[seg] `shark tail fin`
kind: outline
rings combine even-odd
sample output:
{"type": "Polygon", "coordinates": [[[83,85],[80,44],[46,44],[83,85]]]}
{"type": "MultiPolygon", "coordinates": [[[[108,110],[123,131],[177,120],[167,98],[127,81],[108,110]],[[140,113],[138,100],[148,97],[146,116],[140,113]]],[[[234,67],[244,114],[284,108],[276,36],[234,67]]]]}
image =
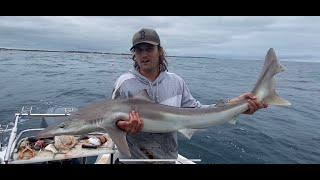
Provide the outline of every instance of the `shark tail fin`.
{"type": "MultiPolygon", "coordinates": [[[[292,104],[288,101],[278,96],[274,89],[275,88],[273,88],[270,93],[266,98],[264,98],[263,102],[267,104],[274,105],[283,106],[287,106],[292,104]]],[[[275,78],[272,78],[272,83],[274,86],[275,82],[275,78]]]]}
{"type": "Polygon", "coordinates": [[[285,71],[287,69],[282,65],[280,64],[273,49],[274,48],[270,48],[267,53],[265,58],[264,65],[258,80],[255,86],[252,91],[252,93],[256,95],[258,100],[263,102],[267,104],[283,106],[291,105],[292,104],[288,101],[278,96],[275,91],[275,80],[274,75],[281,72],[285,71]]]}

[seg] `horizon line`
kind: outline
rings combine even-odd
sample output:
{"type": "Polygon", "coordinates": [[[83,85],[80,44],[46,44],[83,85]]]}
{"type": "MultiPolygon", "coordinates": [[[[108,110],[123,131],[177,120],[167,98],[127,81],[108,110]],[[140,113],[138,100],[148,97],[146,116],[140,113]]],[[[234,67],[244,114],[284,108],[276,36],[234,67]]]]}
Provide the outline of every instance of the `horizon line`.
{"type": "MultiPolygon", "coordinates": [[[[30,51],[47,52],[56,52],[73,53],[82,53],[99,54],[104,54],[121,55],[133,55],[130,53],[121,53],[109,52],[91,51],[86,51],[68,50],[54,50],[36,49],[32,49],[14,48],[6,48],[0,47],[0,51],[11,51],[9,50],[18,51],[30,51]]],[[[213,59],[217,59],[213,57],[195,56],[178,56],[174,55],[168,56],[167,54],[167,57],[171,57],[186,58],[202,58],[213,59]]]]}

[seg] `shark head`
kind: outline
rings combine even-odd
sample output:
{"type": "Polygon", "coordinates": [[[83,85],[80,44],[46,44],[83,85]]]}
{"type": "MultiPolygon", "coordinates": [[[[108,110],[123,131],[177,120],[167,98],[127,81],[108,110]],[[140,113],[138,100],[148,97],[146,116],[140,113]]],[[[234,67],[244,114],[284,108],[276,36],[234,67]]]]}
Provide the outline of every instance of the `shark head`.
{"type": "Polygon", "coordinates": [[[56,124],[54,124],[39,132],[40,133],[36,136],[43,138],[51,137],[59,135],[79,135],[88,133],[101,130],[102,129],[98,126],[94,126],[91,124],[86,124],[84,127],[85,120],[71,115],[72,116],[67,117],[66,120],[60,123],[56,124]]]}
{"type": "Polygon", "coordinates": [[[40,137],[50,137],[58,135],[80,135],[90,133],[92,132],[105,131],[104,124],[108,123],[112,124],[111,120],[106,114],[110,113],[110,106],[105,101],[101,101],[92,104],[92,105],[71,113],[71,115],[66,117],[64,121],[60,123],[56,123],[52,125],[41,131],[38,135],[40,137]]]}
{"type": "Polygon", "coordinates": [[[125,153],[127,156],[131,156],[126,140],[126,132],[123,131],[117,128],[115,124],[117,120],[122,119],[128,119],[129,110],[128,112],[125,105],[116,105],[120,100],[106,100],[94,103],[89,106],[83,108],[78,111],[71,113],[71,115],[66,117],[63,122],[54,124],[46,128],[38,133],[37,137],[41,138],[45,138],[52,137],[59,135],[81,135],[90,133],[95,132],[107,132],[115,143],[121,152],[125,153]],[[120,109],[125,109],[124,113],[114,113],[120,109]]]}

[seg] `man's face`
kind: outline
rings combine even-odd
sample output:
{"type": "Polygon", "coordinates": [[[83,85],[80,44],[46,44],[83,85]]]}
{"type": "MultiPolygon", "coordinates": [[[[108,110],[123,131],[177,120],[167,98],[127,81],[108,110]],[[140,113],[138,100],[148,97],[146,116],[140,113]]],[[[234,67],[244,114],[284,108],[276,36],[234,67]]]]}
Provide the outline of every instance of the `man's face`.
{"type": "Polygon", "coordinates": [[[138,64],[140,68],[140,71],[147,71],[145,72],[156,70],[159,68],[159,57],[160,53],[157,47],[157,46],[150,44],[146,43],[142,43],[135,46],[134,50],[136,61],[138,64]]]}

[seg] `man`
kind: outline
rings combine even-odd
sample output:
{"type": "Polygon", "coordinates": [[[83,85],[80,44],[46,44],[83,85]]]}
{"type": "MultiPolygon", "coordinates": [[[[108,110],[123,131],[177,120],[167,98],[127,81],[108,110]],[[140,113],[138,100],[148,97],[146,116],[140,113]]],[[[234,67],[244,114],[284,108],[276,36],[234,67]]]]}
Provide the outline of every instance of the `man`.
{"type": "MultiPolygon", "coordinates": [[[[168,72],[168,64],[165,55],[165,51],[161,45],[159,36],[155,30],[143,28],[134,34],[132,41],[133,45],[130,50],[133,54],[134,68],[131,69],[126,73],[120,76],[115,83],[112,96],[112,99],[121,98],[127,98],[136,94],[141,90],[146,89],[150,97],[154,102],[166,105],[180,107],[207,108],[216,105],[203,105],[198,101],[193,98],[184,80],[179,76],[173,73],[168,72]]],[[[143,126],[143,119],[140,118],[138,113],[133,111],[129,115],[129,120],[119,120],[117,123],[117,127],[127,132],[127,140],[132,157],[126,157],[126,155],[120,153],[120,159],[177,159],[178,155],[178,151],[177,132],[169,133],[150,133],[140,132],[143,126]]],[[[234,103],[248,98],[249,105],[246,114],[252,114],[259,109],[268,107],[267,105],[256,101],[254,95],[250,93],[245,93],[237,97],[229,100],[225,103],[234,103]]]]}

